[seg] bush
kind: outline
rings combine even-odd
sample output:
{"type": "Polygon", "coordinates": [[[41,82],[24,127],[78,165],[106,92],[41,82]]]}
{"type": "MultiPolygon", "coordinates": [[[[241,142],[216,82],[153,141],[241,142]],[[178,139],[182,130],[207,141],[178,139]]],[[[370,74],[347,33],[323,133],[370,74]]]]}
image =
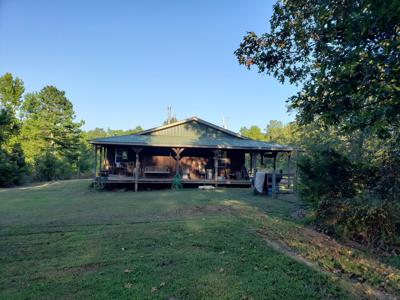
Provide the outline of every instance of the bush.
{"type": "Polygon", "coordinates": [[[35,175],[35,179],[42,181],[47,181],[73,178],[77,172],[75,167],[72,164],[66,157],[58,155],[50,150],[48,150],[36,156],[34,165],[35,175]]]}
{"type": "Polygon", "coordinates": [[[312,204],[315,211],[315,224],[320,230],[344,239],[350,239],[370,247],[384,249],[399,245],[400,235],[400,205],[397,197],[399,189],[399,166],[394,159],[389,159],[378,167],[371,164],[351,163],[348,158],[331,149],[314,152],[308,156],[303,157],[298,163],[301,182],[299,188],[299,192],[302,199],[312,204]]]}
{"type": "Polygon", "coordinates": [[[301,198],[312,204],[314,208],[318,207],[319,203],[323,197],[333,198],[352,197],[355,195],[355,188],[352,176],[353,176],[353,166],[349,160],[332,149],[317,151],[308,156],[304,156],[299,160],[298,164],[301,181],[300,180],[299,191],[301,198]]]}
{"type": "Polygon", "coordinates": [[[27,170],[24,155],[22,150],[19,144],[14,144],[10,152],[10,153],[5,150],[0,149],[0,187],[6,187],[21,184],[26,174],[27,170]]]}
{"type": "Polygon", "coordinates": [[[353,198],[349,199],[325,199],[320,202],[316,212],[316,224],[318,228],[329,234],[345,239],[349,239],[360,243],[368,247],[388,250],[390,248],[394,246],[399,246],[399,239],[400,233],[399,229],[400,213],[400,206],[391,202],[375,203],[366,199],[353,198]]]}
{"type": "Polygon", "coordinates": [[[59,161],[55,155],[50,151],[45,151],[45,152],[39,155],[35,158],[35,176],[38,180],[49,181],[57,179],[58,171],[59,173],[58,168],[60,164],[59,161]]]}

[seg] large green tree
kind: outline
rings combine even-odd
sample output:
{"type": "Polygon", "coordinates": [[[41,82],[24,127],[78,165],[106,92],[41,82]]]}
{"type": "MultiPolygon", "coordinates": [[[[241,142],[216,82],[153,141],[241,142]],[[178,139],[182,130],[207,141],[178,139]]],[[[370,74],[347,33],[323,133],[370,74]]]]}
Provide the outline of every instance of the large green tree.
{"type": "Polygon", "coordinates": [[[295,123],[291,123],[285,124],[283,122],[275,120],[271,120],[268,124],[264,132],[259,126],[253,125],[248,128],[246,127],[241,127],[239,132],[242,136],[257,140],[272,142],[276,143],[289,145],[290,144],[296,144],[300,143],[299,138],[299,134],[297,131],[297,127],[295,123]]]}
{"type": "Polygon", "coordinates": [[[313,201],[317,209],[317,219],[323,229],[344,236],[378,247],[386,246],[400,240],[400,206],[398,201],[400,192],[400,6],[398,0],[377,1],[373,0],[286,0],[276,2],[270,22],[270,31],[260,35],[249,32],[235,53],[240,63],[250,68],[254,66],[262,73],[270,74],[282,82],[288,81],[301,87],[300,91],[288,99],[290,108],[296,111],[303,146],[307,151],[300,165],[302,197],[313,201]]]}
{"type": "Polygon", "coordinates": [[[249,32],[235,53],[240,63],[249,67],[256,66],[258,70],[274,76],[282,82],[286,80],[294,84],[300,84],[303,88],[289,100],[291,108],[298,110],[298,121],[304,124],[320,118],[325,124],[341,126],[346,129],[368,131],[385,138],[399,136],[400,116],[400,8],[398,0],[377,1],[373,0],[334,0],[330,1],[314,0],[287,0],[277,2],[274,6],[274,12],[270,22],[271,31],[260,35],[249,32]]]}
{"type": "Polygon", "coordinates": [[[277,143],[282,144],[290,145],[291,144],[299,144],[299,135],[297,131],[297,125],[293,122],[286,124],[280,121],[275,120],[271,120],[267,126],[265,135],[266,135],[268,141],[277,143]]]}
{"type": "Polygon", "coordinates": [[[264,141],[266,139],[265,134],[266,133],[263,133],[260,127],[255,125],[253,125],[248,128],[246,127],[241,127],[240,130],[240,134],[245,137],[251,138],[251,139],[264,141]]]}
{"type": "Polygon", "coordinates": [[[15,112],[18,110],[21,104],[21,97],[24,92],[24,85],[22,80],[18,78],[13,78],[12,74],[6,73],[0,77],[0,98],[1,104],[3,108],[9,109],[15,112]]]}
{"type": "Polygon", "coordinates": [[[17,138],[20,130],[20,122],[17,116],[21,103],[21,98],[24,91],[23,81],[18,78],[14,78],[9,72],[0,77],[0,186],[7,186],[15,184],[19,184],[22,180],[26,171],[24,155],[20,146],[17,142],[17,138]]]}
{"type": "Polygon", "coordinates": [[[5,146],[5,144],[9,143],[11,139],[17,135],[19,131],[20,123],[17,117],[17,114],[20,108],[22,95],[24,92],[24,86],[22,81],[18,78],[13,78],[12,74],[7,73],[0,77],[0,145],[5,146]]]}
{"type": "Polygon", "coordinates": [[[69,172],[76,171],[77,163],[79,160],[80,153],[79,149],[82,142],[82,136],[81,127],[84,122],[76,122],[72,103],[65,97],[65,92],[59,90],[53,86],[46,86],[40,92],[27,94],[25,97],[21,110],[21,115],[23,120],[23,124],[21,132],[21,141],[24,151],[29,162],[37,166],[41,166],[40,171],[45,166],[58,169],[61,173],[47,172],[43,179],[49,179],[49,174],[55,174],[54,177],[67,177],[69,172]],[[42,160],[46,163],[41,164],[36,160],[42,160]],[[54,166],[49,166],[49,162],[53,162],[54,166]]]}

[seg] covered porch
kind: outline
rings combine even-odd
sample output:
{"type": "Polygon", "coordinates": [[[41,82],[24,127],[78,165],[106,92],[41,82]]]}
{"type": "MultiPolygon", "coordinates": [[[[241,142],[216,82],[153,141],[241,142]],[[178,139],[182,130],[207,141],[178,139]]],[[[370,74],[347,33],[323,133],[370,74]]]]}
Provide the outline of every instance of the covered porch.
{"type": "Polygon", "coordinates": [[[251,187],[252,179],[258,167],[265,165],[268,159],[272,171],[268,174],[273,191],[280,190],[289,191],[293,189],[294,175],[291,171],[290,163],[292,151],[285,149],[272,150],[258,149],[241,149],[193,147],[166,147],[115,145],[94,145],[94,179],[108,185],[114,186],[120,184],[131,186],[136,192],[141,185],[169,185],[174,181],[174,176],[179,175],[182,184],[186,186],[203,185],[251,187]],[[278,155],[284,156],[288,159],[285,171],[277,172],[276,167],[276,160],[278,155]],[[279,183],[282,187],[278,190],[279,183]]]}

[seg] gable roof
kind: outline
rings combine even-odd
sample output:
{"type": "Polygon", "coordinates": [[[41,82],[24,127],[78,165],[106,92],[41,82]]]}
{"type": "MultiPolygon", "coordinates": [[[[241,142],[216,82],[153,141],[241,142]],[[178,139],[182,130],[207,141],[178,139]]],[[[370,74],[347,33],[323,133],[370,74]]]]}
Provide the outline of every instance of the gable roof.
{"type": "Polygon", "coordinates": [[[162,126],[156,127],[136,133],[136,134],[141,135],[147,135],[151,134],[153,135],[163,131],[167,133],[170,132],[168,129],[179,127],[182,127],[182,125],[195,124],[199,124],[225,134],[231,136],[242,139],[249,139],[245,137],[244,137],[239,134],[224,128],[211,123],[201,119],[195,116],[189,118],[162,126]]]}
{"type": "Polygon", "coordinates": [[[187,119],[162,126],[142,131],[134,134],[93,139],[89,143],[99,145],[113,145],[136,146],[171,147],[202,148],[221,149],[237,149],[254,150],[277,151],[293,151],[292,147],[249,139],[231,131],[203,120],[196,117],[192,117],[187,119]]]}

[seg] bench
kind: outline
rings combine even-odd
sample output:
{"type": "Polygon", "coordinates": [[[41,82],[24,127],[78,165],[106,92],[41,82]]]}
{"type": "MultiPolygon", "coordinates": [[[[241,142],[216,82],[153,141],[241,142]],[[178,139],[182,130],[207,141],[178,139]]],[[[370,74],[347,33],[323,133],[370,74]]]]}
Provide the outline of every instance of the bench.
{"type": "Polygon", "coordinates": [[[150,167],[145,167],[143,173],[146,175],[150,174],[159,175],[169,175],[170,173],[170,169],[167,167],[160,167],[152,166],[150,167]]]}

